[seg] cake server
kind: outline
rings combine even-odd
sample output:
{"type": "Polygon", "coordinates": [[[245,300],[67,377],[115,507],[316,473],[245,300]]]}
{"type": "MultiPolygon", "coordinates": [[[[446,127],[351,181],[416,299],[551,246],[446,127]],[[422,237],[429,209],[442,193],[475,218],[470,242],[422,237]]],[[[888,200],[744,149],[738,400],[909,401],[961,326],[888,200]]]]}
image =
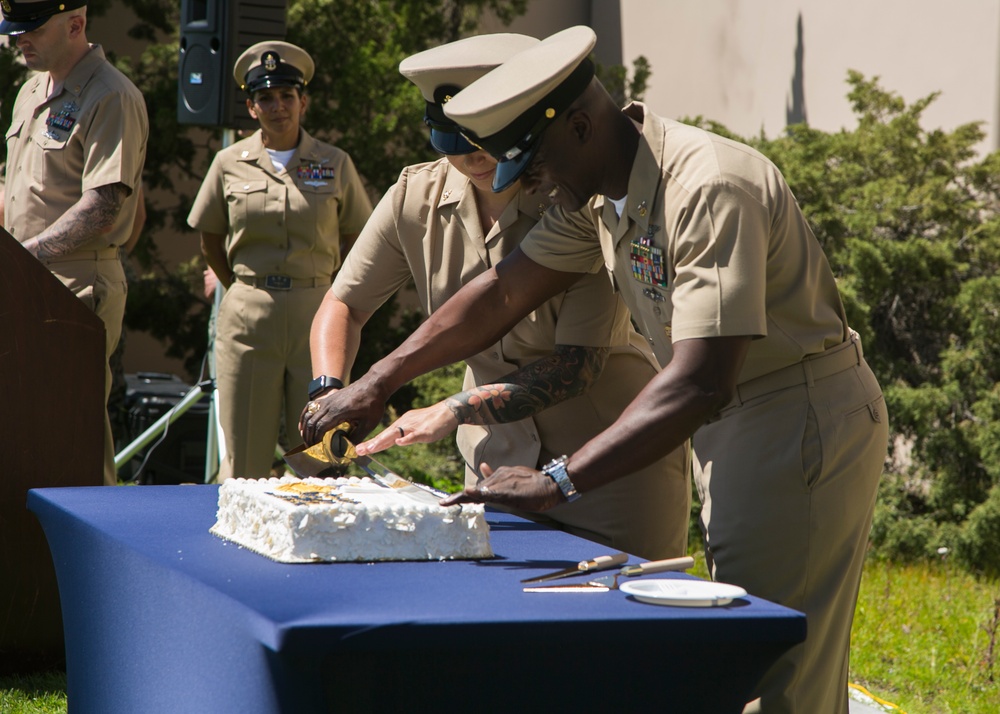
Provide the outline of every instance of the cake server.
{"type": "Polygon", "coordinates": [[[368,456],[357,455],[353,459],[354,463],[367,472],[374,479],[383,485],[406,495],[414,499],[431,505],[440,506],[440,500],[446,497],[446,494],[430,487],[417,484],[406,479],[396,474],[379,462],[368,456]]]}
{"type": "Polygon", "coordinates": [[[323,442],[328,458],[340,461],[345,460],[356,464],[382,485],[404,494],[418,501],[433,505],[440,506],[439,501],[448,495],[443,492],[411,481],[400,476],[380,462],[370,456],[357,454],[354,444],[347,438],[347,432],[350,427],[346,422],[325,435],[323,442]]]}
{"type": "Polygon", "coordinates": [[[285,461],[299,477],[324,477],[342,475],[344,467],[354,462],[380,484],[397,491],[423,503],[438,506],[440,500],[446,497],[446,493],[413,482],[400,476],[373,458],[356,454],[354,446],[346,436],[351,426],[346,422],[325,433],[322,441],[310,447],[303,445],[290,450],[282,456],[285,461]]]}
{"type": "Polygon", "coordinates": [[[353,461],[378,483],[408,496],[422,503],[438,506],[440,500],[447,495],[443,492],[420,486],[396,474],[390,469],[369,456],[359,456],[354,450],[354,445],[336,428],[323,435],[323,441],[308,447],[303,444],[287,451],[282,458],[300,478],[314,477],[319,478],[342,476],[345,467],[353,461]]]}
{"type": "Polygon", "coordinates": [[[283,456],[284,461],[300,478],[315,477],[324,478],[342,475],[345,467],[350,463],[350,459],[334,456],[330,447],[336,430],[332,430],[325,435],[322,441],[308,447],[303,444],[288,451],[283,456]]]}
{"type": "Polygon", "coordinates": [[[618,577],[635,577],[640,575],[671,571],[686,570],[693,566],[694,562],[693,558],[689,556],[680,557],[643,563],[636,565],[630,565],[623,567],[616,573],[593,579],[584,583],[575,583],[538,586],[522,588],[524,592],[539,592],[543,593],[560,592],[606,592],[613,589],[618,589],[618,577]]]}
{"type": "Polygon", "coordinates": [[[521,583],[532,583],[539,582],[608,569],[626,563],[629,556],[625,553],[619,553],[612,555],[604,555],[588,560],[584,560],[571,567],[552,573],[522,580],[521,583]]]}

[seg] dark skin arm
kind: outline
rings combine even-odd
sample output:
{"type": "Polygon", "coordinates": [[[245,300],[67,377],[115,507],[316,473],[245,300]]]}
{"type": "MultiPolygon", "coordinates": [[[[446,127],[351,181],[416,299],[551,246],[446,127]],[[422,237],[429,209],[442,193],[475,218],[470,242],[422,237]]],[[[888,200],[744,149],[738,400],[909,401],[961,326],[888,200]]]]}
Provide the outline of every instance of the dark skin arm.
{"type": "Polygon", "coordinates": [[[528,313],[555,295],[567,290],[581,275],[553,270],[532,261],[520,249],[516,249],[493,269],[472,280],[436,311],[398,348],[374,365],[366,375],[344,389],[331,392],[317,400],[321,408],[311,415],[304,411],[298,426],[307,445],[318,442],[325,432],[346,421],[354,425],[350,440],[358,443],[375,427],[383,415],[387,399],[401,386],[417,376],[478,353],[497,341],[528,313]]]}
{"type": "MultiPolygon", "coordinates": [[[[592,439],[571,456],[567,463],[567,472],[579,492],[583,494],[644,467],[678,447],[704,423],[732,399],[739,374],[751,341],[751,337],[720,337],[684,340],[675,343],[673,359],[643,390],[610,427],[592,439]]],[[[498,468],[495,472],[483,463],[481,472],[487,476],[476,488],[468,488],[442,501],[444,505],[478,502],[488,502],[537,512],[549,509],[565,500],[554,481],[542,472],[523,466],[498,468]]]]}

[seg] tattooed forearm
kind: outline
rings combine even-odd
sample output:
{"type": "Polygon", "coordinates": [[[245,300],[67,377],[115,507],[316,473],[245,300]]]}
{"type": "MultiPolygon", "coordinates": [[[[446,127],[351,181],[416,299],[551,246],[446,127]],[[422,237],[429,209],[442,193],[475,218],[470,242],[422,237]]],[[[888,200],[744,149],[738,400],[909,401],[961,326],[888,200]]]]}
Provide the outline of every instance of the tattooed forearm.
{"type": "Polygon", "coordinates": [[[49,227],[33,239],[29,248],[41,260],[72,253],[98,236],[110,230],[121,209],[123,203],[128,194],[128,188],[121,183],[104,186],[86,191],[78,202],[49,227]]]}
{"type": "Polygon", "coordinates": [[[461,424],[484,425],[506,423],[530,417],[553,405],[583,393],[595,382],[602,372],[610,352],[610,348],[599,348],[557,345],[553,355],[538,360],[506,376],[501,382],[478,386],[448,398],[445,403],[461,424]]]}

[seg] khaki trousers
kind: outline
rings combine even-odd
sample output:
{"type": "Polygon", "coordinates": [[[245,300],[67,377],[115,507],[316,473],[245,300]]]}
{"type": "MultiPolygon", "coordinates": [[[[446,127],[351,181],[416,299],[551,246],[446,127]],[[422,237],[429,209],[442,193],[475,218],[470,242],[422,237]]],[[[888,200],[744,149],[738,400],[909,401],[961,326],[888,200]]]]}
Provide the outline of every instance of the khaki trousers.
{"type": "Polygon", "coordinates": [[[807,639],[780,658],[758,686],[759,699],[746,710],[792,714],[848,714],[847,689],[850,633],[878,485],[887,449],[888,429],[886,408],[878,383],[862,357],[859,364],[835,374],[752,398],[703,426],[694,436],[694,477],[703,506],[701,518],[707,544],[706,551],[714,580],[742,585],[750,593],[801,611],[807,615],[807,639]]]}
{"type": "Polygon", "coordinates": [[[651,560],[687,555],[688,533],[691,509],[691,462],[689,446],[685,445],[642,470],[590,492],[572,503],[561,504],[543,513],[562,530],[607,546],[651,560]]]}
{"type": "Polygon", "coordinates": [[[226,443],[226,457],[220,465],[219,481],[234,477],[258,478],[269,477],[283,417],[288,448],[302,443],[296,425],[308,399],[308,386],[312,376],[309,339],[312,320],[329,286],[271,290],[234,282],[220,304],[215,345],[216,379],[219,392],[219,418],[226,443]]]}
{"type": "MultiPolygon", "coordinates": [[[[92,252],[88,258],[48,261],[47,266],[54,275],[95,313],[104,323],[106,331],[105,358],[104,485],[116,485],[118,481],[114,459],[115,455],[114,439],[106,404],[113,384],[109,360],[120,339],[127,295],[127,282],[117,248],[110,248],[97,252],[92,252]]],[[[81,254],[75,254],[69,258],[76,258],[81,254]]]]}

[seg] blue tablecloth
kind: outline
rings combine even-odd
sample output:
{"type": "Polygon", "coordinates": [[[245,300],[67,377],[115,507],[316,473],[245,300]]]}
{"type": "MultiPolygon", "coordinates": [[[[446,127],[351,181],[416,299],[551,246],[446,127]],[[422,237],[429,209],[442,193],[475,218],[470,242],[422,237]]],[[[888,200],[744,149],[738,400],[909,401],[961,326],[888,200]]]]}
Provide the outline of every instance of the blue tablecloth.
{"type": "Polygon", "coordinates": [[[56,567],[66,634],[68,695],[71,712],[187,712],[224,713],[418,710],[432,707],[437,711],[621,711],[738,712],[765,668],[782,652],[805,637],[804,615],[751,596],[720,608],[680,608],[643,604],[619,591],[596,594],[524,594],[520,580],[613,551],[505,513],[488,512],[496,558],[485,561],[307,564],[280,564],[211,535],[218,494],[217,486],[145,486],[35,489],[28,493],[28,506],[42,522],[56,567]]]}

